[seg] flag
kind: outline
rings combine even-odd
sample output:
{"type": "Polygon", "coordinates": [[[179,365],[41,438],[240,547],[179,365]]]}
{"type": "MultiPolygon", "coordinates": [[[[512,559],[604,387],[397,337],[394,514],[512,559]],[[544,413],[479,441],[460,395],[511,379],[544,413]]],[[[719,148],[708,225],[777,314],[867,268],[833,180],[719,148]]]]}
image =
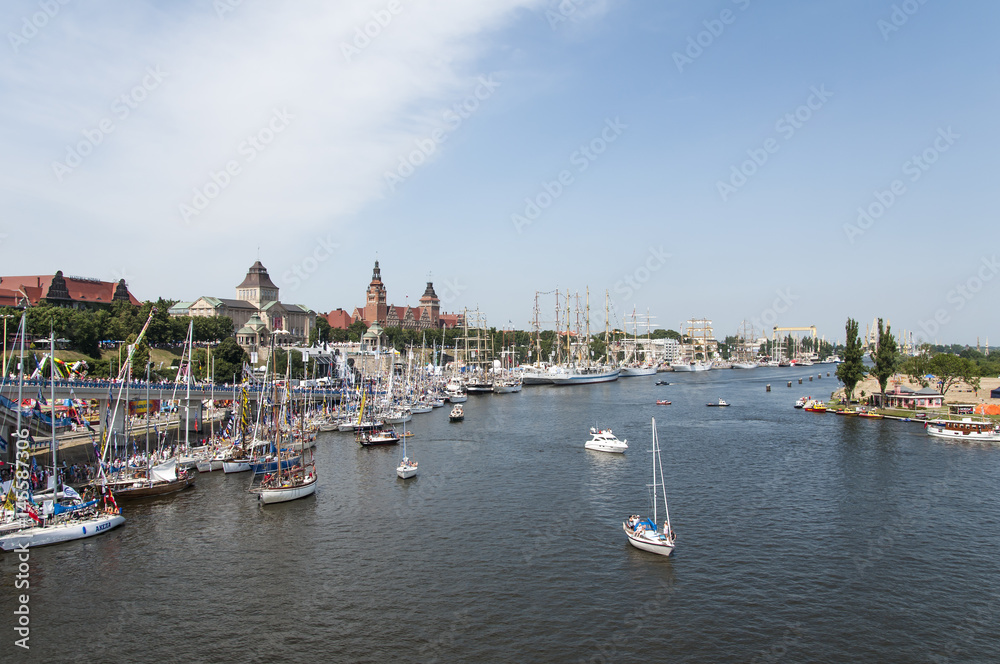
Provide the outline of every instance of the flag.
{"type": "Polygon", "coordinates": [[[65,484],[63,491],[65,497],[70,498],[80,499],[80,494],[76,490],[69,486],[65,484]]]}
{"type": "Polygon", "coordinates": [[[2,505],[0,505],[0,510],[9,511],[14,511],[16,508],[16,501],[15,482],[11,481],[10,485],[2,505]]]}
{"type": "Polygon", "coordinates": [[[26,507],[26,512],[29,517],[37,523],[42,523],[38,516],[37,510],[33,504],[29,503],[26,507]]]}

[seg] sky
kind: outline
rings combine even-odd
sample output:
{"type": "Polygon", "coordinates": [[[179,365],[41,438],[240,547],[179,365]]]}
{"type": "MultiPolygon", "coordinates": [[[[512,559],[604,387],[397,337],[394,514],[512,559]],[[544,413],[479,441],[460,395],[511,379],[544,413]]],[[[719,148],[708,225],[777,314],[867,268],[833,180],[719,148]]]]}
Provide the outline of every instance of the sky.
{"type": "Polygon", "coordinates": [[[554,327],[556,290],[590,297],[592,329],[630,324],[633,315],[676,330],[689,318],[709,318],[720,339],[750,321],[756,330],[815,325],[826,339],[842,341],[847,317],[860,321],[862,334],[876,316],[931,343],[999,343],[1000,276],[995,219],[1000,4],[983,0],[951,4],[940,0],[804,2],[633,0],[377,0],[370,2],[195,0],[86,3],[67,0],[7,0],[0,11],[5,43],[0,48],[0,274],[72,274],[126,282],[139,299],[231,297],[252,262],[261,260],[286,301],[320,311],[361,306],[376,259],[392,305],[415,305],[431,279],[446,311],[480,308],[491,326],[530,329],[537,292],[543,329],[554,327]]]}

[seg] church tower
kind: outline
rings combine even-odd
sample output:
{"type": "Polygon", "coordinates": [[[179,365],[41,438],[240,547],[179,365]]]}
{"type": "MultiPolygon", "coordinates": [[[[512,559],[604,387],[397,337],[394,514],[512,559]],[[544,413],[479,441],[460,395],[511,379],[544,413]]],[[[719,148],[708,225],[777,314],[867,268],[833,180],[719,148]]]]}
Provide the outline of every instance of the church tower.
{"type": "Polygon", "coordinates": [[[440,311],[439,300],[434,290],[432,282],[428,281],[424,294],[420,297],[420,303],[419,307],[421,311],[421,318],[426,311],[429,318],[432,329],[439,327],[439,313],[440,311]]]}
{"type": "Polygon", "coordinates": [[[382,280],[378,261],[376,259],[371,282],[367,290],[367,297],[364,312],[364,320],[366,324],[378,323],[384,325],[387,317],[386,290],[382,280]]]}

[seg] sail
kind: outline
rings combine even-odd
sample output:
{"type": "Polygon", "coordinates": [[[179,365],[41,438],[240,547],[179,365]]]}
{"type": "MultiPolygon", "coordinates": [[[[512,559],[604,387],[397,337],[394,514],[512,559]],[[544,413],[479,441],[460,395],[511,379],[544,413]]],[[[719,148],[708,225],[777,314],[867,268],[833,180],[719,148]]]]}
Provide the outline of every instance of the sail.
{"type": "Polygon", "coordinates": [[[162,481],[171,482],[176,481],[177,477],[176,471],[177,461],[175,457],[162,464],[150,468],[150,478],[155,481],[162,481]]]}

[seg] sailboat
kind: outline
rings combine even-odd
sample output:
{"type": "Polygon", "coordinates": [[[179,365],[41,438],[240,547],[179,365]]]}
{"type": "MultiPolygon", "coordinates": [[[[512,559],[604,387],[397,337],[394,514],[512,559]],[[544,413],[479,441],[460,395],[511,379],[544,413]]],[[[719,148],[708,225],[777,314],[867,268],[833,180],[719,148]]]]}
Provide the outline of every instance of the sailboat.
{"type": "Polygon", "coordinates": [[[417,462],[412,460],[407,456],[406,447],[406,436],[405,425],[404,423],[403,442],[403,458],[396,470],[396,472],[399,478],[406,479],[413,477],[417,474],[417,462]]]}
{"type": "MultiPolygon", "coordinates": [[[[294,436],[290,430],[287,437],[288,451],[284,453],[282,422],[290,419],[290,361],[287,371],[281,408],[271,422],[273,429],[273,449],[277,452],[273,472],[264,472],[263,478],[259,485],[250,488],[250,492],[256,494],[261,505],[292,501],[315,493],[318,478],[314,461],[312,448],[303,443],[298,445],[299,450],[294,450],[294,436]],[[297,452],[299,456],[291,456],[297,452]]],[[[304,417],[299,417],[300,427],[304,427],[304,417]]],[[[274,346],[272,337],[272,355],[274,346]]]]}
{"type": "Polygon", "coordinates": [[[675,547],[676,534],[671,528],[658,442],[655,418],[652,418],[652,457],[653,483],[647,486],[651,487],[651,497],[653,505],[653,514],[652,519],[633,515],[623,522],[622,526],[630,544],[639,549],[661,555],[667,556],[672,553],[675,547]],[[657,508],[658,497],[657,492],[658,486],[662,491],[662,497],[664,504],[665,519],[661,530],[656,524],[658,519],[657,508]]]}
{"type": "MultiPolygon", "coordinates": [[[[52,437],[51,441],[52,463],[52,500],[43,502],[40,512],[31,504],[23,504],[23,512],[38,525],[10,531],[0,538],[0,549],[7,551],[53,544],[94,536],[111,530],[125,522],[109,491],[103,492],[103,503],[98,507],[98,500],[84,501],[69,486],[59,492],[58,469],[56,461],[58,443],[56,437],[56,405],[54,389],[55,373],[54,332],[50,339],[50,367],[53,373],[50,384],[52,409],[50,422],[52,437]],[[60,492],[64,500],[70,499],[70,505],[59,502],[60,492]]],[[[23,389],[24,339],[26,311],[22,314],[21,359],[19,375],[19,392],[23,389]]],[[[20,393],[19,396],[16,432],[21,430],[20,393]]]]}

